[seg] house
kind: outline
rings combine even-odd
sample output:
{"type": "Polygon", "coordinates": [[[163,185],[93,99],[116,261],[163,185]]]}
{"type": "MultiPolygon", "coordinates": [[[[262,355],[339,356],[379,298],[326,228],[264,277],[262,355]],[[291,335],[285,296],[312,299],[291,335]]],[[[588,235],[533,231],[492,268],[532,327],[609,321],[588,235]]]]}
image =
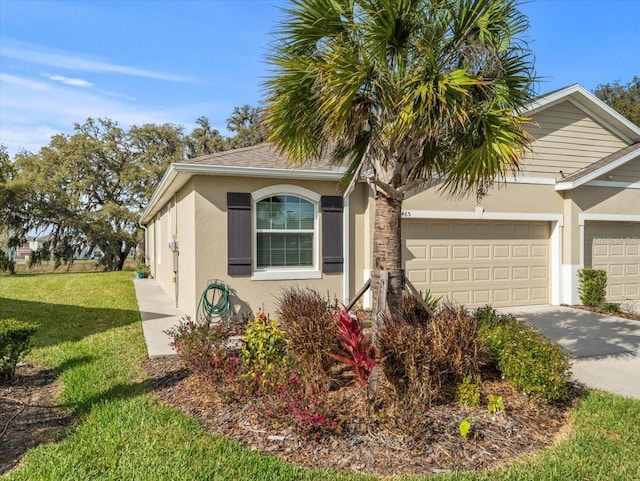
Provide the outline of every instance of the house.
{"type": "MultiPolygon", "coordinates": [[[[608,272],[608,300],[640,299],[640,129],[599,100],[578,84],[544,95],[531,104],[527,114],[533,119],[527,128],[533,139],[520,174],[492,188],[484,198],[451,199],[443,196],[436,187],[430,187],[405,200],[403,207],[403,258],[406,275],[417,288],[471,306],[489,304],[496,306],[578,303],[577,271],[584,267],[602,268],[608,272]]],[[[169,167],[141,218],[146,234],[147,260],[158,283],[185,313],[195,315],[199,298],[209,279],[218,279],[232,287],[235,309],[273,311],[274,298],[284,286],[311,286],[332,299],[349,300],[368,279],[372,267],[374,193],[365,180],[346,190],[337,184],[344,171],[321,161],[294,169],[265,143],[257,146],[195,158],[169,167]]]]}

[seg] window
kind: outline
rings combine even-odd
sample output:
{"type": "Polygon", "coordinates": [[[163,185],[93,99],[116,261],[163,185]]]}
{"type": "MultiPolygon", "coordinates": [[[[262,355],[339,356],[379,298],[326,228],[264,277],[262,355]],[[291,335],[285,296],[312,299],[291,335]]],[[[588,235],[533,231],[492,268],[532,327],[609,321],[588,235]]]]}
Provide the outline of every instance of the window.
{"type": "Polygon", "coordinates": [[[312,202],[292,195],[276,195],[256,202],[256,240],[257,248],[256,265],[257,269],[282,268],[314,268],[315,206],[312,202]]]}

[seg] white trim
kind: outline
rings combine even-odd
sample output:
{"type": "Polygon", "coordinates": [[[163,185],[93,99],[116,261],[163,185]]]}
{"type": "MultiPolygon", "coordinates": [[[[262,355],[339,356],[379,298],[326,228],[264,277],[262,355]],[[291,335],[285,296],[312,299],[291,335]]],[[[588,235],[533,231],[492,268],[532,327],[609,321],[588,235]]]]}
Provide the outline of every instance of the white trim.
{"type": "Polygon", "coordinates": [[[317,279],[322,279],[322,272],[318,270],[308,270],[264,270],[254,271],[251,277],[251,280],[294,280],[317,279]]]}
{"type": "Polygon", "coordinates": [[[640,182],[632,182],[610,181],[593,180],[586,183],[587,186],[593,186],[614,188],[629,189],[640,189],[640,182]]]}
{"type": "Polygon", "coordinates": [[[561,267],[562,257],[563,231],[563,226],[561,222],[556,221],[552,223],[552,229],[550,237],[550,273],[549,300],[552,305],[557,305],[561,304],[562,292],[562,271],[561,267]]]}
{"type": "Polygon", "coordinates": [[[560,182],[556,184],[556,190],[569,190],[580,186],[601,176],[606,174],[614,169],[623,165],[631,160],[635,159],[640,153],[640,145],[637,148],[616,160],[600,168],[595,170],[576,180],[571,182],[560,182]]]}
{"type": "Polygon", "coordinates": [[[300,179],[327,180],[338,180],[342,178],[346,170],[344,167],[329,171],[308,170],[265,167],[252,167],[226,166],[199,164],[179,163],[174,163],[169,167],[178,172],[183,172],[193,174],[224,175],[277,178],[300,179]]]}
{"type": "Polygon", "coordinates": [[[305,199],[316,204],[320,202],[321,198],[321,195],[315,192],[300,186],[288,184],[278,184],[264,187],[253,192],[251,194],[253,202],[257,202],[265,198],[277,195],[286,195],[291,194],[305,199]]]}
{"type": "Polygon", "coordinates": [[[600,221],[623,222],[640,222],[640,215],[628,214],[630,215],[620,214],[610,214],[588,213],[582,213],[578,215],[578,225],[583,227],[586,221],[600,221]]]}
{"type": "Polygon", "coordinates": [[[561,268],[562,281],[563,281],[561,296],[561,303],[564,304],[575,305],[580,303],[578,291],[578,271],[581,269],[581,265],[563,264],[562,263],[561,268]]]}
{"type": "Polygon", "coordinates": [[[507,212],[485,212],[482,207],[478,207],[473,211],[442,211],[420,210],[402,210],[402,218],[433,219],[464,220],[500,220],[523,221],[539,221],[558,222],[560,226],[563,226],[563,215],[550,213],[529,213],[507,212]]]}
{"type": "MultiPolygon", "coordinates": [[[[288,184],[279,184],[264,187],[251,193],[252,202],[251,210],[252,271],[251,280],[293,280],[316,279],[322,278],[319,257],[320,238],[319,223],[320,212],[319,205],[322,195],[300,186],[288,184]],[[258,269],[257,264],[257,234],[266,230],[257,229],[257,212],[256,203],[262,200],[277,195],[293,195],[313,203],[314,211],[313,248],[313,266],[301,268],[276,268],[258,269]]],[[[289,231],[281,230],[283,232],[299,233],[312,231],[307,229],[289,231]]],[[[268,233],[281,231],[268,229],[268,233]]]]}

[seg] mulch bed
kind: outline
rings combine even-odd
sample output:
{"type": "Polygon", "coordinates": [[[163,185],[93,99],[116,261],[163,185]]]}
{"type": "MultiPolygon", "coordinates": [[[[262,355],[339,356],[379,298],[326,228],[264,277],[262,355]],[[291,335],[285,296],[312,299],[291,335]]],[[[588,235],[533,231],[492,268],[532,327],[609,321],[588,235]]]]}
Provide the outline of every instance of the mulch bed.
{"type": "MultiPolygon", "coordinates": [[[[569,433],[568,412],[571,403],[560,404],[534,403],[503,380],[486,381],[481,389],[484,400],[488,394],[501,395],[507,410],[499,415],[490,414],[484,404],[476,408],[462,408],[454,404],[433,407],[429,412],[422,437],[407,436],[393,426],[390,419],[378,419],[367,424],[344,423],[341,433],[310,441],[302,438],[289,429],[259,417],[247,405],[240,403],[224,404],[196,377],[187,373],[177,357],[144,361],[143,365],[151,377],[150,385],[156,397],[179,410],[196,418],[209,430],[240,442],[253,450],[272,455],[301,466],[364,472],[381,475],[438,473],[459,470],[485,470],[507,464],[522,456],[552,445],[569,433]],[[458,432],[459,421],[468,416],[472,418],[473,430],[467,441],[458,432]]],[[[73,423],[73,417],[54,404],[59,390],[53,370],[25,364],[18,367],[15,378],[0,383],[0,475],[15,468],[26,451],[35,446],[58,439],[62,430],[73,423]]],[[[359,405],[357,389],[342,389],[347,398],[343,402],[359,405]]],[[[572,400],[579,396],[579,389],[574,387],[572,400]]]]}
{"type": "Polygon", "coordinates": [[[581,305],[564,305],[562,306],[569,307],[576,309],[599,313],[605,315],[623,318],[638,321],[640,321],[640,314],[629,312],[612,312],[596,307],[592,307],[581,305]]]}
{"type": "MultiPolygon", "coordinates": [[[[429,412],[420,438],[407,436],[393,426],[392,420],[378,419],[365,425],[343,423],[342,433],[326,436],[319,441],[302,439],[290,429],[276,425],[258,416],[244,403],[223,404],[208,387],[194,375],[185,376],[185,371],[177,357],[144,361],[144,366],[152,378],[162,381],[152,384],[153,391],[158,398],[181,411],[200,420],[207,429],[238,441],[251,449],[278,457],[296,465],[363,472],[380,475],[437,473],[461,470],[486,470],[507,464],[522,456],[550,446],[569,433],[568,414],[571,402],[562,404],[534,403],[508,383],[499,379],[483,383],[481,391],[484,400],[488,394],[501,395],[507,410],[498,415],[489,414],[485,402],[475,408],[463,408],[453,404],[433,407],[429,412]],[[472,434],[465,440],[459,433],[459,421],[471,415],[473,428],[472,434]]],[[[353,394],[352,404],[358,406],[357,389],[343,389],[353,394]]],[[[580,390],[576,385],[572,387],[572,399],[576,400],[580,390]]]]}
{"type": "Polygon", "coordinates": [[[0,475],[6,472],[18,465],[23,454],[29,449],[42,443],[54,441],[64,427],[71,424],[72,418],[68,413],[55,406],[55,399],[59,390],[53,370],[40,367],[29,364],[24,364],[17,367],[16,376],[9,380],[0,380],[0,475]]]}

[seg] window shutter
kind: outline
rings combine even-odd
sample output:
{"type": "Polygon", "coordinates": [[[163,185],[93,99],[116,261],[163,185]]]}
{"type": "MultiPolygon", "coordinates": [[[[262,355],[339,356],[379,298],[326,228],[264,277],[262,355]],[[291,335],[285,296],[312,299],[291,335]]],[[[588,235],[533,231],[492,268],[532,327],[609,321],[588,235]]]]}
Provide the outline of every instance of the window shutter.
{"type": "Polygon", "coordinates": [[[228,275],[251,275],[252,264],[251,253],[251,195],[248,193],[237,193],[227,192],[227,238],[228,275]]]}
{"type": "Polygon", "coordinates": [[[323,272],[328,273],[343,272],[343,198],[340,196],[321,196],[322,223],[322,256],[323,272]]]}

